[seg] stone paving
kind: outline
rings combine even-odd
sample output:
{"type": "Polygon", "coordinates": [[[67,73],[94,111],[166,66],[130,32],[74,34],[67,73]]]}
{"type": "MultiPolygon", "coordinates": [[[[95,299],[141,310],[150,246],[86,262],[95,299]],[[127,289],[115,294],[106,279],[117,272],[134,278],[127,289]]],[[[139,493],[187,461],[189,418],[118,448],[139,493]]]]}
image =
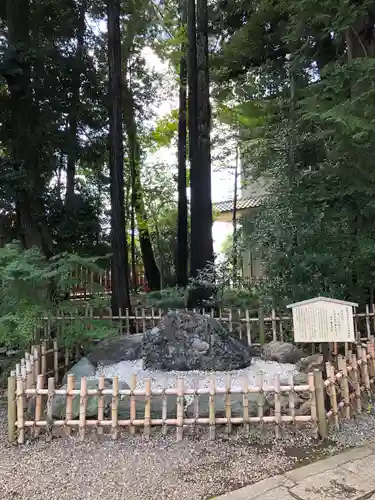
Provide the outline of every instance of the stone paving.
{"type": "Polygon", "coordinates": [[[282,475],[278,475],[225,495],[215,498],[215,500],[375,500],[375,442],[369,444],[288,472],[282,475]]]}

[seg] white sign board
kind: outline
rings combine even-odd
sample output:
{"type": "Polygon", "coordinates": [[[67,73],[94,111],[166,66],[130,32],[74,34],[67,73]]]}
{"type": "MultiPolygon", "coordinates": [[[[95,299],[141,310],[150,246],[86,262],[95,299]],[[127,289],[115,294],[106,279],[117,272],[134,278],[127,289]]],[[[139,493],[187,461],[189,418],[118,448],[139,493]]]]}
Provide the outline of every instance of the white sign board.
{"type": "Polygon", "coordinates": [[[293,318],[294,340],[298,343],[346,342],[355,342],[353,318],[353,306],[357,308],[358,304],[322,297],[317,298],[304,301],[286,306],[292,309],[293,318]]]}

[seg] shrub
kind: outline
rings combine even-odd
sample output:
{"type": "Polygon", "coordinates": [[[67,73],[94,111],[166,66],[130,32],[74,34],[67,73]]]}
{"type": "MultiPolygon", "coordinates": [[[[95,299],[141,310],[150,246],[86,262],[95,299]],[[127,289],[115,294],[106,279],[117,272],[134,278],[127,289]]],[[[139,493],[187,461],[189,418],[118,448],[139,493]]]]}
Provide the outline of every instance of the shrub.
{"type": "Polygon", "coordinates": [[[190,290],[196,287],[203,288],[206,292],[207,299],[205,305],[207,307],[229,307],[247,309],[257,308],[259,305],[259,293],[255,287],[251,287],[243,279],[238,278],[235,284],[232,283],[232,276],[227,260],[215,266],[216,265],[210,263],[202,270],[198,274],[196,278],[190,278],[187,289],[175,287],[167,288],[161,291],[155,292],[150,292],[147,296],[147,302],[149,306],[157,307],[163,309],[181,309],[187,307],[187,301],[190,290]]]}
{"type": "Polygon", "coordinates": [[[147,303],[148,305],[156,308],[160,308],[164,310],[173,309],[182,309],[186,307],[187,293],[185,289],[177,287],[171,287],[155,292],[151,292],[147,294],[147,303]]]}
{"type": "Polygon", "coordinates": [[[68,346],[78,341],[84,342],[88,339],[110,333],[111,328],[104,323],[90,318],[84,317],[88,307],[95,307],[100,304],[109,306],[108,301],[104,296],[97,296],[93,299],[82,301],[78,304],[69,298],[70,291],[78,282],[73,273],[77,266],[84,266],[88,269],[97,272],[101,272],[100,268],[95,264],[96,258],[82,258],[77,255],[65,253],[55,256],[48,260],[35,248],[24,251],[18,243],[12,243],[0,250],[0,345],[27,347],[31,342],[36,331],[48,320],[53,329],[56,329],[55,317],[59,315],[67,318],[67,320],[60,320],[62,336],[61,340],[68,346]],[[76,319],[72,321],[68,318],[74,315],[76,319]]]}

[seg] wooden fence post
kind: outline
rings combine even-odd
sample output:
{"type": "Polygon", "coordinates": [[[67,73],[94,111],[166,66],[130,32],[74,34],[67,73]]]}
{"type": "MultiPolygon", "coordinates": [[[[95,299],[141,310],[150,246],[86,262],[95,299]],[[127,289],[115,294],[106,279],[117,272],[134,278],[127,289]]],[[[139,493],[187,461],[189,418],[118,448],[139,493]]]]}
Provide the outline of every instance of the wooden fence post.
{"type": "Polygon", "coordinates": [[[59,362],[58,358],[59,358],[58,346],[58,342],[55,340],[53,343],[53,357],[54,371],[55,385],[57,385],[59,381],[59,362]]]}
{"type": "Polygon", "coordinates": [[[37,382],[38,377],[40,373],[40,358],[39,354],[40,350],[40,346],[36,346],[34,349],[34,380],[37,382]]]}
{"type": "MultiPolygon", "coordinates": [[[[43,396],[37,393],[35,399],[35,424],[36,424],[41,420],[43,409],[43,396]]],[[[44,387],[44,375],[38,375],[36,387],[37,391],[42,390],[44,387]]],[[[40,432],[40,428],[36,426],[34,434],[36,438],[38,436],[40,432]]]]}
{"type": "Polygon", "coordinates": [[[67,383],[66,404],[66,414],[65,418],[66,422],[66,435],[69,436],[71,432],[71,429],[68,423],[72,419],[73,409],[73,400],[74,396],[70,393],[75,389],[75,377],[72,373],[67,376],[67,383]]]}
{"type": "Polygon", "coordinates": [[[136,402],[134,394],[135,389],[136,391],[137,380],[136,375],[132,373],[131,377],[130,386],[131,391],[130,400],[130,434],[134,436],[136,432],[136,428],[133,424],[133,422],[136,418],[136,402]]]}
{"type": "Polygon", "coordinates": [[[275,434],[277,439],[279,439],[281,435],[281,409],[280,388],[280,375],[276,373],[275,378],[275,382],[274,389],[275,387],[274,397],[275,419],[275,434]]]}
{"type": "Polygon", "coordinates": [[[231,432],[231,426],[232,428],[231,421],[231,387],[232,383],[231,380],[231,376],[229,373],[226,377],[225,382],[226,386],[225,403],[225,415],[228,420],[227,421],[227,430],[228,436],[231,432]]]}
{"type": "Polygon", "coordinates": [[[12,376],[8,377],[8,391],[7,395],[8,403],[8,438],[9,442],[14,442],[16,438],[16,421],[17,417],[16,400],[16,378],[13,374],[12,376]]]}
{"type": "Polygon", "coordinates": [[[81,442],[83,441],[85,436],[86,420],[87,398],[87,381],[86,377],[81,377],[80,395],[79,418],[79,438],[81,442]]]}
{"type": "Polygon", "coordinates": [[[22,376],[18,376],[17,379],[17,420],[18,442],[20,444],[24,444],[24,437],[25,433],[24,428],[24,386],[22,376]]]}
{"type": "Polygon", "coordinates": [[[47,371],[46,354],[46,341],[44,340],[42,345],[41,346],[41,373],[39,374],[45,375],[47,371]]]}
{"type": "Polygon", "coordinates": [[[249,420],[249,379],[245,375],[242,380],[242,395],[243,417],[243,422],[245,434],[247,437],[249,434],[250,429],[249,420]]]}
{"type": "Polygon", "coordinates": [[[151,409],[151,380],[152,379],[148,378],[145,381],[145,397],[144,418],[144,436],[146,440],[148,440],[150,435],[150,431],[151,409]]]}
{"type": "MultiPolygon", "coordinates": [[[[314,373],[309,372],[311,373],[308,373],[308,381],[310,389],[311,415],[313,431],[314,438],[318,438],[319,432],[317,421],[317,414],[316,397],[315,384],[314,373]]],[[[291,384],[289,381],[289,385],[293,386],[293,373],[291,373],[291,384]]],[[[294,401],[293,404],[294,406],[294,401]]],[[[296,415],[291,415],[294,416],[296,415]]]]}
{"type": "Polygon", "coordinates": [[[265,333],[264,314],[264,309],[265,308],[261,307],[259,309],[259,340],[261,345],[263,345],[265,342],[265,333]]]}
{"type": "Polygon", "coordinates": [[[325,407],[325,390],[323,378],[322,371],[318,370],[314,370],[314,376],[315,394],[317,414],[319,431],[320,436],[323,440],[327,439],[328,435],[328,426],[325,407]]]}
{"type": "Polygon", "coordinates": [[[52,440],[52,433],[53,429],[52,425],[53,421],[53,405],[55,390],[55,381],[54,377],[49,377],[48,380],[48,387],[47,385],[48,391],[47,401],[46,414],[47,426],[46,441],[49,442],[52,440]]]}
{"type": "Polygon", "coordinates": [[[179,377],[177,380],[177,415],[176,413],[177,419],[177,424],[176,437],[177,441],[182,441],[183,437],[183,432],[184,410],[184,379],[179,377]]]}
{"type": "MultiPolygon", "coordinates": [[[[102,393],[102,392],[105,388],[105,377],[102,375],[100,375],[98,385],[98,391],[99,389],[98,398],[98,425],[97,432],[99,435],[103,434],[103,428],[101,424],[104,419],[104,397],[102,393]]],[[[68,379],[69,381],[69,377],[68,375],[68,379]]]]}
{"type": "Polygon", "coordinates": [[[119,385],[118,376],[114,376],[112,382],[112,396],[111,415],[112,425],[111,423],[112,431],[112,439],[115,440],[118,438],[118,411],[119,389],[119,385]]]}
{"type": "Polygon", "coordinates": [[[211,378],[210,383],[209,406],[209,436],[211,440],[214,440],[216,435],[216,429],[215,406],[216,384],[216,379],[214,375],[212,375],[211,378]]]}
{"type": "Polygon", "coordinates": [[[358,364],[357,357],[355,353],[352,353],[351,357],[351,361],[352,369],[351,374],[355,390],[356,411],[358,415],[359,414],[361,413],[362,409],[361,394],[361,390],[359,376],[358,364]]]}
{"type": "Polygon", "coordinates": [[[338,368],[340,372],[341,370],[342,375],[340,383],[341,388],[342,398],[345,404],[343,410],[344,418],[350,419],[350,395],[348,379],[348,375],[346,361],[342,356],[338,356],[338,368]]]}

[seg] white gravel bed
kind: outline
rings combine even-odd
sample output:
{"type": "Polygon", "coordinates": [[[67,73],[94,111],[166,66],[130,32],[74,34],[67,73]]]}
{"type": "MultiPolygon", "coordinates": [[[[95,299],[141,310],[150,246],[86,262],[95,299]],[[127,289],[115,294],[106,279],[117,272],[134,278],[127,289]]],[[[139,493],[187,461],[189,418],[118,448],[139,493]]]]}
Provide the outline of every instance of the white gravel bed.
{"type": "Polygon", "coordinates": [[[186,388],[194,388],[196,381],[199,381],[199,388],[208,388],[210,383],[210,378],[215,375],[216,387],[225,388],[226,379],[227,373],[232,376],[231,387],[237,389],[242,388],[244,378],[247,378],[249,387],[256,386],[258,373],[263,373],[265,386],[273,386],[275,375],[279,374],[281,380],[285,380],[290,372],[296,373],[295,365],[289,364],[285,364],[257,359],[253,359],[252,363],[248,368],[226,372],[218,372],[193,371],[181,372],[173,371],[167,372],[163,371],[143,370],[143,360],[129,361],[123,361],[112,365],[98,366],[96,376],[104,375],[110,379],[114,376],[118,376],[120,381],[130,383],[131,374],[136,374],[137,378],[137,389],[144,388],[144,383],[146,379],[151,378],[153,389],[171,388],[175,388],[178,376],[184,379],[184,384],[186,388]]]}

